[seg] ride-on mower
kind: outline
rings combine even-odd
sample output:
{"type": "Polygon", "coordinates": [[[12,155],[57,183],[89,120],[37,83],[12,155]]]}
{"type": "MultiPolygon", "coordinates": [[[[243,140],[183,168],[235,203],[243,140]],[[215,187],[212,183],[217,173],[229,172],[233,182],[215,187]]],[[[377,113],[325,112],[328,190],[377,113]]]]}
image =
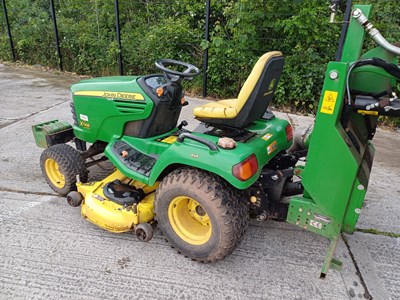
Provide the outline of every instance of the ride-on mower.
{"type": "MultiPolygon", "coordinates": [[[[163,73],[154,75],[95,78],[81,81],[71,87],[71,107],[74,125],[55,120],[32,126],[37,145],[46,148],[39,159],[44,176],[51,188],[66,198],[71,206],[80,206],[82,217],[108,231],[119,232],[134,231],[140,240],[149,242],[153,233],[152,225],[157,224],[167,239],[178,251],[192,259],[203,262],[212,262],[222,259],[233,251],[243,238],[250,216],[259,220],[283,220],[328,238],[330,243],[321,273],[324,277],[330,267],[340,269],[342,263],[332,257],[341,232],[353,233],[364,201],[375,151],[371,141],[376,130],[378,115],[400,116],[400,101],[393,92],[400,75],[395,58],[400,55],[400,49],[388,43],[368,20],[371,13],[371,5],[357,5],[352,12],[350,24],[344,23],[337,61],[328,63],[327,71],[313,131],[309,129],[293,134],[292,126],[285,120],[277,118],[268,108],[272,100],[283,69],[284,57],[279,51],[266,53],[258,60],[236,99],[208,103],[193,110],[194,117],[202,123],[194,132],[186,130],[187,121],[177,124],[182,107],[187,104],[183,96],[181,81],[191,79],[201,72],[195,66],[175,60],[158,60],[155,65],[163,73]],[[107,159],[115,166],[115,172],[98,182],[88,182],[88,167],[107,159]],[[379,46],[361,55],[365,33],[369,33],[379,46]],[[74,141],[76,149],[65,143],[74,141]]],[[[331,9],[335,15],[339,1],[332,1],[331,9]]]]}

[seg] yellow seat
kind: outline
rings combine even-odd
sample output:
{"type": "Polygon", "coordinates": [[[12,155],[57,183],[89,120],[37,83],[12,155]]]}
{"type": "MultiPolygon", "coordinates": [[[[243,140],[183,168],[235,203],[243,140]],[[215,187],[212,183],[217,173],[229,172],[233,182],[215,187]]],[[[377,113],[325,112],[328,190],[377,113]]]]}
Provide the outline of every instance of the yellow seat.
{"type": "Polygon", "coordinates": [[[238,128],[241,128],[246,126],[263,115],[272,99],[283,69],[284,59],[281,52],[273,51],[265,54],[258,60],[244,84],[239,94],[237,99],[230,99],[214,102],[210,102],[202,106],[194,108],[193,112],[196,118],[206,123],[217,124],[221,124],[238,128]]]}

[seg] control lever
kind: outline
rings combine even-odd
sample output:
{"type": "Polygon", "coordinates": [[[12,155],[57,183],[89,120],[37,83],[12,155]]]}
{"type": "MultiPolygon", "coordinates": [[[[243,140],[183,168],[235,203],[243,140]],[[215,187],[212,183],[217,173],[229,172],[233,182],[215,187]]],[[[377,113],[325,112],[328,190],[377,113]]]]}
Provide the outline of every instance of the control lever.
{"type": "Polygon", "coordinates": [[[396,94],[396,93],[393,92],[388,105],[384,107],[384,109],[387,113],[388,112],[391,110],[396,110],[394,111],[400,110],[400,105],[398,105],[399,101],[395,101],[398,100],[400,100],[399,99],[396,94]],[[396,105],[397,103],[397,106],[394,106],[396,105]],[[393,105],[394,103],[395,105],[393,105]]]}
{"type": "Polygon", "coordinates": [[[184,127],[188,125],[188,122],[186,120],[182,120],[182,121],[178,127],[179,131],[180,130],[184,127]]]}
{"type": "Polygon", "coordinates": [[[331,10],[330,21],[328,22],[333,23],[334,23],[338,10],[340,2],[340,0],[331,0],[331,5],[329,6],[330,12],[331,10]]]}
{"type": "Polygon", "coordinates": [[[391,106],[391,103],[396,100],[399,100],[396,93],[394,92],[392,92],[392,96],[393,97],[389,98],[389,101],[385,100],[374,103],[366,106],[366,110],[370,111],[371,110],[381,107],[382,108],[387,112],[390,110],[400,110],[400,107],[395,107],[391,106]]]}

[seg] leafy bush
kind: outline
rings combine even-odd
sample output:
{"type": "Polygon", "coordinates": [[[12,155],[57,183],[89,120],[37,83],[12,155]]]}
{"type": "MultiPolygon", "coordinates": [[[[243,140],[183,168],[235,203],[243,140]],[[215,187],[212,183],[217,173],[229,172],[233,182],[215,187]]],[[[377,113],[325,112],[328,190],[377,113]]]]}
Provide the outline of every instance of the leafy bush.
{"type": "MultiPolygon", "coordinates": [[[[157,58],[171,58],[190,62],[202,67],[204,49],[209,50],[208,93],[216,97],[235,97],[257,60],[263,53],[273,50],[281,50],[286,59],[284,73],[276,94],[275,105],[305,110],[313,110],[319,97],[327,61],[334,60],[341,24],[328,24],[328,0],[228,0],[212,1],[210,21],[210,41],[204,41],[205,15],[204,2],[183,0],[120,0],[120,18],[123,60],[126,74],[155,73],[154,62],[157,58]]],[[[118,74],[118,45],[116,41],[114,5],[111,0],[55,0],[58,25],[65,70],[97,76],[118,74]]],[[[15,0],[7,2],[11,26],[18,59],[28,64],[39,64],[57,67],[58,61],[48,0],[15,0]]],[[[374,21],[392,42],[399,42],[398,19],[400,8],[396,1],[361,0],[357,2],[376,4],[374,21]]],[[[0,60],[11,60],[4,19],[0,19],[0,60]]],[[[200,91],[202,86],[201,78],[197,78],[188,87],[194,91],[200,91]]]]}

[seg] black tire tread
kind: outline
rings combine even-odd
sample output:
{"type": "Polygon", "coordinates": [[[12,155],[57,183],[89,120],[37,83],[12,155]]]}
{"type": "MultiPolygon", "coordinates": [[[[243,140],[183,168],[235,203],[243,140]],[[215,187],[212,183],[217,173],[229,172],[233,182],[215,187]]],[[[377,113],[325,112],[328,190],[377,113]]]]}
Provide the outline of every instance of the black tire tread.
{"type": "Polygon", "coordinates": [[[76,175],[79,175],[82,182],[87,182],[88,178],[88,172],[86,168],[85,163],[81,155],[77,150],[70,146],[66,144],[57,144],[48,148],[43,151],[40,157],[40,164],[42,172],[47,182],[52,189],[56,192],[62,196],[66,196],[70,191],[76,191],[76,175]],[[64,175],[65,179],[65,184],[63,188],[59,188],[53,185],[51,181],[48,177],[46,173],[45,166],[45,162],[49,157],[56,161],[60,168],[60,172],[64,175]]]}
{"type": "MultiPolygon", "coordinates": [[[[247,229],[249,217],[249,209],[248,204],[244,201],[240,192],[232,187],[224,180],[220,177],[210,172],[205,171],[190,167],[183,167],[175,170],[165,177],[162,181],[156,192],[155,199],[156,220],[157,218],[157,201],[165,190],[178,186],[189,185],[191,189],[196,189],[202,193],[213,203],[214,208],[218,210],[220,216],[223,220],[221,224],[223,234],[221,243],[217,250],[211,253],[208,257],[199,259],[191,257],[193,260],[201,262],[214,262],[223,259],[233,251],[240,243],[247,229]]],[[[187,256],[182,249],[177,249],[178,252],[187,256]]],[[[160,219],[158,223],[160,226],[160,219]]]]}

